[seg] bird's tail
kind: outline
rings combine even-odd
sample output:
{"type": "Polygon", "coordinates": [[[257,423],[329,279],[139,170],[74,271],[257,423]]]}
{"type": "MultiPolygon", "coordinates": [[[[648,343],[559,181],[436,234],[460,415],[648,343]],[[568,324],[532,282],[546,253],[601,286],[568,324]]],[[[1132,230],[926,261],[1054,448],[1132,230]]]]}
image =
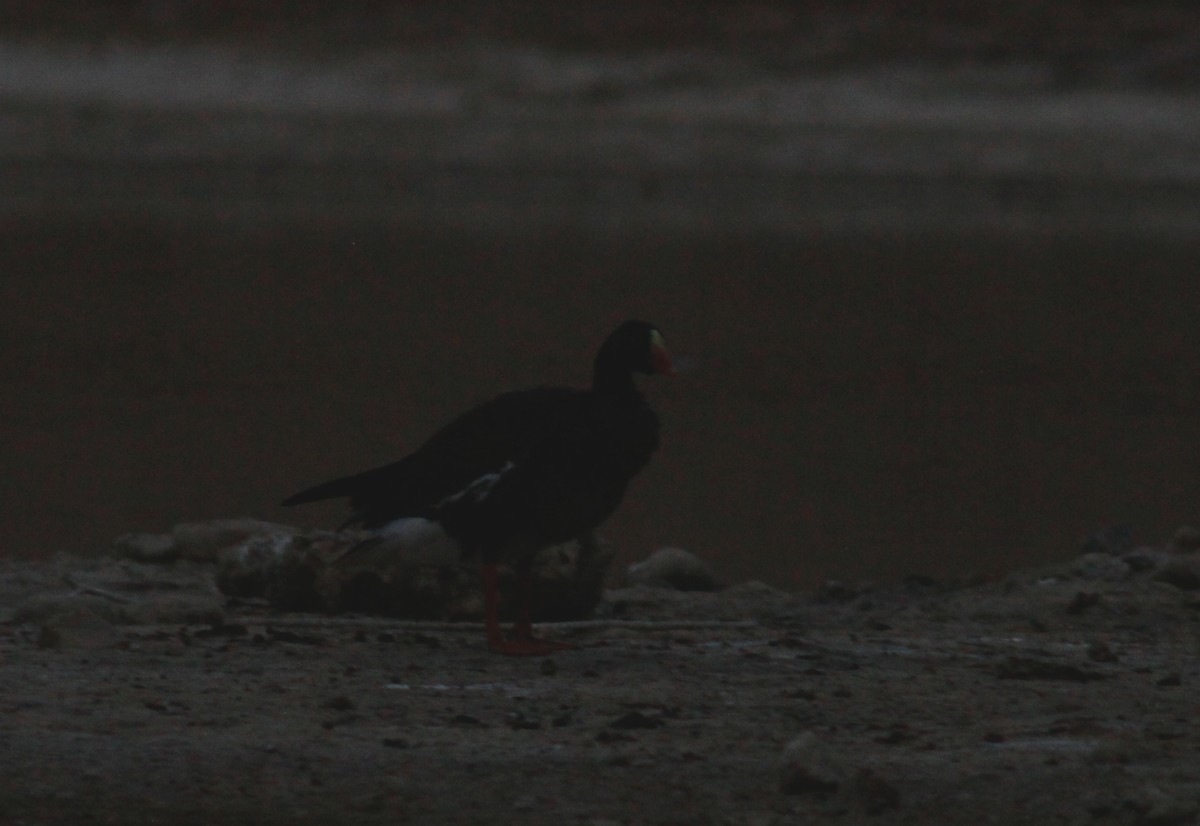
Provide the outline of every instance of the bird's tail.
{"type": "Polygon", "coordinates": [[[284,506],[291,506],[329,499],[351,497],[357,489],[358,476],[351,476],[325,482],[304,490],[285,499],[280,503],[284,506]]]}
{"type": "Polygon", "coordinates": [[[353,504],[357,506],[356,500],[369,495],[371,491],[391,480],[403,478],[401,472],[406,460],[402,460],[393,464],[324,482],[295,494],[282,501],[282,506],[291,506],[329,499],[342,498],[350,498],[353,504]]]}

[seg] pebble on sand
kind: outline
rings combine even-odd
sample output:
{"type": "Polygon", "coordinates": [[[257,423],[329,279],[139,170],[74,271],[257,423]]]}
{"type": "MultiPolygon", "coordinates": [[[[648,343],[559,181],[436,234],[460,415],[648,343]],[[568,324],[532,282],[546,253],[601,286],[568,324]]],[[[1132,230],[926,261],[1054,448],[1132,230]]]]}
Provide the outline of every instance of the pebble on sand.
{"type": "Polygon", "coordinates": [[[813,732],[809,731],[801,734],[789,742],[785,748],[782,756],[779,787],[782,793],[802,795],[806,794],[827,795],[834,793],[846,780],[848,773],[831,754],[827,746],[813,732]]]}
{"type": "Polygon", "coordinates": [[[1175,553],[1195,553],[1200,550],[1200,529],[1185,525],[1177,529],[1169,541],[1168,550],[1175,553]]]}
{"type": "Polygon", "coordinates": [[[681,548],[665,547],[656,551],[643,561],[630,565],[626,572],[625,581],[628,586],[643,585],[654,587],[671,588],[682,591],[715,591],[721,587],[707,564],[695,555],[681,548]]]}
{"type": "Polygon", "coordinates": [[[1191,555],[1183,555],[1172,559],[1152,576],[1153,580],[1165,583],[1183,591],[1189,591],[1200,590],[1200,560],[1191,555]]]}

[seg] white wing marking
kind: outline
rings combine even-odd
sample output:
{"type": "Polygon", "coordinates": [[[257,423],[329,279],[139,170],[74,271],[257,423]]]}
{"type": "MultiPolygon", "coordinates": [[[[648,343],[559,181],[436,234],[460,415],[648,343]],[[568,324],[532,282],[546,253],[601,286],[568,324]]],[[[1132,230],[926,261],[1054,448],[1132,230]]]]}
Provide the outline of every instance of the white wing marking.
{"type": "Polygon", "coordinates": [[[475,504],[483,503],[502,477],[517,467],[514,462],[508,461],[500,470],[480,476],[460,491],[447,497],[437,504],[438,508],[465,500],[475,504]]]}

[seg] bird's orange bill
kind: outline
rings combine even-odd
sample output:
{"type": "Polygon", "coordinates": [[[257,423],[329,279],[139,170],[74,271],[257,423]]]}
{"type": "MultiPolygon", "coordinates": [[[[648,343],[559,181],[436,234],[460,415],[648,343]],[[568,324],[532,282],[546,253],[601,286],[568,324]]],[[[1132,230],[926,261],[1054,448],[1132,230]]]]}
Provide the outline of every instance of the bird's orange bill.
{"type": "Polygon", "coordinates": [[[676,370],[660,334],[655,330],[652,335],[651,346],[651,353],[652,363],[655,373],[670,376],[676,375],[676,370]]]}

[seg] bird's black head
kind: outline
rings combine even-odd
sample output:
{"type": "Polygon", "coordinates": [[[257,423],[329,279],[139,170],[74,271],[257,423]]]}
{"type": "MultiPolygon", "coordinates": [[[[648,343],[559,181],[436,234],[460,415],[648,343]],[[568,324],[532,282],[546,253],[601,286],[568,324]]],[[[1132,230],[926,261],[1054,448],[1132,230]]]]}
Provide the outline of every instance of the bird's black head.
{"type": "Polygon", "coordinates": [[[618,384],[629,384],[631,373],[674,375],[675,371],[661,334],[655,325],[643,321],[629,320],[617,327],[606,339],[598,352],[595,363],[594,385],[597,389],[618,384]]]}

